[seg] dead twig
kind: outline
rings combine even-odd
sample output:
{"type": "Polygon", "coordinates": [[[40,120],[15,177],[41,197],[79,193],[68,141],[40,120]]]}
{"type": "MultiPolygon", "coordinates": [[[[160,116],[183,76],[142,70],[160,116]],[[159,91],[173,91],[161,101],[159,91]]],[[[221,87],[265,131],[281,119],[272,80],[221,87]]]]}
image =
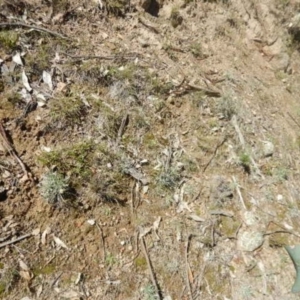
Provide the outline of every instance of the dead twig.
{"type": "Polygon", "coordinates": [[[104,237],[102,228],[101,228],[97,222],[96,221],[96,225],[100,233],[101,237],[102,244],[103,254],[103,260],[105,260],[106,255],[106,251],[104,237]]]}
{"type": "Polygon", "coordinates": [[[188,87],[195,90],[200,91],[207,95],[207,96],[216,97],[221,97],[221,92],[215,90],[209,89],[199,86],[195,85],[191,83],[187,83],[188,87]]]}
{"type": "Polygon", "coordinates": [[[154,287],[155,288],[158,299],[161,300],[163,299],[161,291],[157,282],[156,277],[153,270],[152,264],[149,257],[145,242],[144,237],[141,237],[140,241],[141,239],[142,250],[144,253],[150,273],[151,280],[154,287]]]}
{"type": "Polygon", "coordinates": [[[300,128],[300,126],[299,122],[297,122],[295,118],[288,112],[287,114],[288,114],[290,118],[294,121],[296,125],[300,128]]]}
{"type": "Polygon", "coordinates": [[[88,60],[93,59],[108,60],[123,59],[127,59],[127,60],[131,59],[135,59],[138,55],[136,54],[118,55],[100,56],[95,55],[87,56],[76,56],[69,54],[65,52],[59,52],[62,54],[71,58],[71,59],[78,60],[88,60]]]}
{"type": "Polygon", "coordinates": [[[185,250],[185,261],[186,269],[185,267],[186,273],[186,281],[189,297],[190,300],[193,300],[191,284],[190,282],[191,272],[190,267],[188,261],[188,256],[189,244],[191,237],[191,235],[189,235],[187,239],[185,250]]]}
{"type": "Polygon", "coordinates": [[[247,208],[244,201],[240,190],[240,186],[239,186],[235,177],[234,175],[232,178],[235,185],[236,190],[238,194],[240,201],[244,209],[247,210],[247,208]]]}
{"type": "Polygon", "coordinates": [[[70,40],[72,40],[66,36],[63,35],[48,29],[42,27],[31,25],[30,25],[23,23],[17,22],[15,23],[0,23],[0,27],[22,27],[31,29],[36,31],[48,33],[49,34],[63,39],[70,40]]]}
{"type": "Polygon", "coordinates": [[[0,134],[2,138],[3,142],[3,145],[9,153],[18,163],[21,167],[23,171],[25,176],[28,178],[29,178],[27,169],[23,162],[22,161],[17,154],[15,150],[10,142],[7,137],[7,135],[5,131],[1,122],[0,123],[0,134]]]}
{"type": "Polygon", "coordinates": [[[219,148],[226,142],[227,138],[227,136],[225,136],[222,140],[222,141],[218,143],[218,144],[215,148],[212,156],[208,162],[206,164],[203,169],[203,173],[205,172],[208,167],[209,166],[216,155],[219,148]]]}
{"type": "Polygon", "coordinates": [[[129,115],[127,114],[126,113],[122,120],[121,124],[118,131],[117,142],[118,145],[124,133],[125,129],[128,124],[129,120],[129,115]]]}
{"type": "Polygon", "coordinates": [[[232,212],[223,210],[212,210],[208,212],[212,215],[220,215],[225,216],[231,218],[233,218],[234,214],[232,212]]]}
{"type": "Polygon", "coordinates": [[[16,239],[1,243],[0,246],[0,248],[2,248],[8,245],[15,244],[13,243],[18,243],[18,242],[23,240],[27,238],[32,236],[32,233],[28,233],[30,234],[26,234],[17,238],[16,239]]]}
{"type": "Polygon", "coordinates": [[[138,20],[140,23],[149,29],[153,31],[158,34],[161,32],[154,26],[155,25],[150,24],[145,20],[140,17],[139,16],[138,20]]]}

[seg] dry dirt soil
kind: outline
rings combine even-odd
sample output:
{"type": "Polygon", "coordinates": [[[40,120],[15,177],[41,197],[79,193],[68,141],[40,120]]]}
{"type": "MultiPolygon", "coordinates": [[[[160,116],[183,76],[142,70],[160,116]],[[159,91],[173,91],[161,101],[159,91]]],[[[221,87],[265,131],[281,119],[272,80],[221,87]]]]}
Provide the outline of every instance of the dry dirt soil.
{"type": "Polygon", "coordinates": [[[209,299],[300,299],[291,290],[297,274],[285,247],[300,244],[300,189],[299,185],[300,151],[300,0],[173,0],[98,0],[92,1],[44,0],[0,0],[0,299],[140,299],[144,300],[209,299]]]}

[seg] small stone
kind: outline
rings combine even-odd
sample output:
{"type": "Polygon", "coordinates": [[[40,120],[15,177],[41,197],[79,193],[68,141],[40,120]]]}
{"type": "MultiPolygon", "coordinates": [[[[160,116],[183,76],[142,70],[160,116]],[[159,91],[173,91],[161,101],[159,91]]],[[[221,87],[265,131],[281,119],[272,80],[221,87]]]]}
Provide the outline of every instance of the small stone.
{"type": "Polygon", "coordinates": [[[238,246],[240,250],[247,251],[253,251],[260,247],[263,243],[264,241],[264,237],[262,233],[261,232],[253,231],[244,231],[240,236],[238,240],[238,246]]]}
{"type": "Polygon", "coordinates": [[[89,225],[94,226],[96,222],[95,221],[94,219],[91,219],[87,220],[87,222],[89,225]]]}
{"type": "Polygon", "coordinates": [[[264,157],[268,157],[273,156],[274,152],[274,147],[273,143],[272,143],[268,141],[266,141],[265,143],[264,141],[263,149],[263,153],[264,157]]]}

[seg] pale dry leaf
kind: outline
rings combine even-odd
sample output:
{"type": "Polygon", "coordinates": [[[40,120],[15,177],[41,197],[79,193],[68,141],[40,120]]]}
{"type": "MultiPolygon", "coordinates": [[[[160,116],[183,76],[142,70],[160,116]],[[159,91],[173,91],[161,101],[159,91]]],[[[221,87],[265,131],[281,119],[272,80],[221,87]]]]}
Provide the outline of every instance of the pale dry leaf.
{"type": "Polygon", "coordinates": [[[29,83],[28,78],[24,70],[22,72],[22,82],[27,91],[30,92],[32,91],[32,89],[29,83]]]}
{"type": "Polygon", "coordinates": [[[20,299],[21,300],[33,300],[33,299],[27,296],[20,299]]]}
{"type": "Polygon", "coordinates": [[[192,214],[188,216],[188,218],[193,220],[197,222],[203,222],[206,220],[202,218],[197,215],[193,214],[192,214]]]}
{"type": "Polygon", "coordinates": [[[43,286],[41,285],[37,288],[36,293],[36,298],[39,299],[43,291],[43,286]]]}
{"type": "Polygon", "coordinates": [[[153,228],[154,234],[155,234],[158,241],[160,240],[160,238],[157,232],[161,221],[163,219],[159,216],[154,222],[153,224],[153,228]]]}
{"type": "Polygon", "coordinates": [[[75,281],[75,285],[78,285],[79,283],[82,279],[82,273],[78,273],[77,277],[75,281]]]}
{"type": "Polygon", "coordinates": [[[140,226],[139,230],[140,238],[144,237],[145,236],[149,233],[151,232],[152,228],[152,226],[148,226],[150,227],[142,228],[140,226]]]}
{"type": "Polygon", "coordinates": [[[161,220],[162,220],[161,216],[160,216],[154,221],[153,226],[153,230],[156,230],[154,231],[158,230],[161,220]]]}
{"type": "Polygon", "coordinates": [[[40,234],[40,228],[37,228],[32,231],[32,235],[36,236],[40,234]]]}
{"type": "Polygon", "coordinates": [[[23,62],[21,57],[20,52],[16,52],[15,56],[14,54],[12,58],[13,62],[14,62],[18,65],[23,66],[23,62]]]}
{"type": "Polygon", "coordinates": [[[20,258],[19,261],[19,265],[21,269],[25,271],[29,271],[30,269],[25,262],[23,262],[20,258]]]}
{"type": "Polygon", "coordinates": [[[52,77],[50,73],[46,71],[43,71],[42,75],[43,81],[43,82],[48,85],[49,88],[52,92],[53,88],[52,77]]]}
{"type": "Polygon", "coordinates": [[[180,201],[177,208],[177,213],[179,213],[185,210],[189,210],[187,211],[191,212],[191,210],[188,205],[187,202],[183,201],[180,201]]]}
{"type": "Polygon", "coordinates": [[[61,297],[68,299],[77,300],[77,299],[79,300],[80,299],[82,295],[78,292],[73,290],[68,290],[70,291],[65,291],[61,293],[60,294],[61,297]]]}
{"type": "Polygon", "coordinates": [[[65,243],[59,238],[57,237],[53,234],[53,236],[52,234],[54,240],[57,245],[57,246],[67,249],[69,249],[65,243]]]}
{"type": "Polygon", "coordinates": [[[47,235],[51,233],[51,228],[49,227],[47,227],[44,231],[41,238],[41,242],[44,246],[46,243],[46,239],[47,235]]]}
{"type": "Polygon", "coordinates": [[[62,82],[58,82],[56,86],[56,90],[57,92],[61,92],[62,91],[66,88],[67,84],[62,82]]]}
{"type": "Polygon", "coordinates": [[[24,279],[28,281],[30,281],[32,278],[32,273],[28,271],[25,271],[21,270],[20,272],[19,270],[19,275],[24,279]]]}

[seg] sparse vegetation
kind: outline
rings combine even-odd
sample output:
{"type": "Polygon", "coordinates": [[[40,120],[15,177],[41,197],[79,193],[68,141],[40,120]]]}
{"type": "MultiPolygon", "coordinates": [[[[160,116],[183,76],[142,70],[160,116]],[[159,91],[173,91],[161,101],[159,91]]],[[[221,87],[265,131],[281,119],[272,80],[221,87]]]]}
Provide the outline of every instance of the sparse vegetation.
{"type": "Polygon", "coordinates": [[[3,30],[5,31],[0,31],[0,46],[1,46],[7,51],[12,51],[16,47],[19,37],[18,33],[12,30],[3,30]]]}
{"type": "Polygon", "coordinates": [[[226,120],[230,120],[231,119],[233,115],[237,114],[237,108],[236,103],[230,95],[225,95],[218,101],[217,106],[218,111],[226,120]]]}
{"type": "Polygon", "coordinates": [[[73,126],[81,122],[86,109],[85,105],[79,97],[75,95],[73,96],[71,95],[67,97],[62,97],[59,99],[51,101],[50,106],[50,111],[49,115],[50,115],[52,127],[53,126],[60,128],[63,128],[68,125],[73,126]],[[53,124],[57,124],[56,126],[53,124]]]}
{"type": "Polygon", "coordinates": [[[119,0],[95,1],[62,0],[40,1],[38,8],[29,1],[0,1],[1,15],[8,17],[0,29],[0,171],[0,237],[3,256],[0,265],[0,298],[11,300],[32,297],[50,299],[90,297],[97,299],[205,299],[238,298],[259,299],[262,295],[286,299],[292,276],[283,276],[282,270],[293,271],[293,265],[281,247],[297,243],[297,234],[291,234],[299,225],[298,171],[300,142],[299,133],[299,65],[297,12],[300,6],[292,1],[274,0],[258,2],[214,0],[201,1],[189,0],[174,3],[158,0],[133,1],[119,0]],[[240,243],[246,231],[246,237],[258,236],[263,243],[259,249],[245,252],[240,243]],[[282,71],[280,59],[288,57],[290,66],[282,71]],[[20,52],[25,66],[16,64],[16,50],[20,52]],[[43,74],[45,70],[51,78],[53,89],[43,74]],[[267,152],[267,141],[276,146],[267,152]]]}
{"type": "Polygon", "coordinates": [[[174,7],[171,12],[170,21],[171,19],[171,25],[175,28],[182,24],[183,20],[183,18],[180,13],[178,7],[174,7]]]}
{"type": "Polygon", "coordinates": [[[40,192],[42,196],[49,204],[53,205],[57,205],[61,206],[68,203],[67,202],[70,191],[70,187],[68,181],[63,175],[56,172],[51,171],[45,174],[44,174],[41,180],[40,185],[40,192]]]}
{"type": "Polygon", "coordinates": [[[242,152],[239,157],[239,162],[243,168],[244,168],[245,172],[250,173],[251,169],[251,160],[249,154],[245,152],[242,152]]]}
{"type": "Polygon", "coordinates": [[[154,286],[149,284],[150,285],[146,285],[143,290],[143,300],[156,300],[158,299],[154,286]]]}

